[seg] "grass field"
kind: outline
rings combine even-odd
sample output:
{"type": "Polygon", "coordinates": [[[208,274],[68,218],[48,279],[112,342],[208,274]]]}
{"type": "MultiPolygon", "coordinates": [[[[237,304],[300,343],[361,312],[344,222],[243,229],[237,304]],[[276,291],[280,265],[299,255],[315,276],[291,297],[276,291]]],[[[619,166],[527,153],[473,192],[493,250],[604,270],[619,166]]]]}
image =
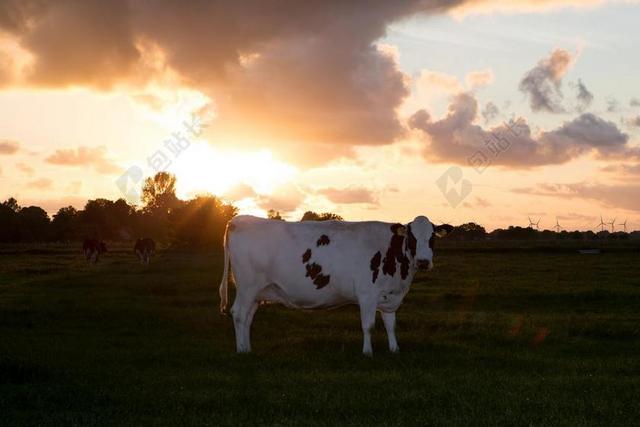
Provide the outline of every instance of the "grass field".
{"type": "Polygon", "coordinates": [[[328,312],[299,312],[272,306],[258,310],[252,334],[254,354],[235,355],[232,321],[217,314],[217,291],[221,268],[220,256],[175,251],[160,253],[147,269],[137,264],[128,249],[114,250],[95,267],[86,266],[75,247],[53,246],[37,249],[6,246],[0,248],[0,423],[9,426],[32,425],[588,425],[638,425],[640,412],[640,253],[631,250],[607,251],[600,255],[579,255],[573,250],[460,250],[450,247],[436,255],[436,269],[417,279],[398,314],[399,355],[389,354],[381,321],[376,324],[373,360],[362,357],[359,315],[355,306],[328,312]]]}

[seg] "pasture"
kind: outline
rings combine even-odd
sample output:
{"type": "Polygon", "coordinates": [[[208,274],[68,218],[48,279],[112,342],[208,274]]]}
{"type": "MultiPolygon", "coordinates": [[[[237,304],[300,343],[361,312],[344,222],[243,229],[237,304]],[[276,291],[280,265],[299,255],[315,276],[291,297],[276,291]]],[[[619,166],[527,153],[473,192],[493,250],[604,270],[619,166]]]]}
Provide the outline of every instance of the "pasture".
{"type": "Polygon", "coordinates": [[[378,317],[374,337],[374,358],[361,356],[362,335],[356,306],[325,312],[299,312],[273,306],[259,308],[252,332],[253,354],[235,355],[232,319],[219,317],[217,291],[222,266],[221,255],[161,250],[147,268],[137,263],[128,247],[115,247],[95,266],[86,266],[77,246],[0,246],[0,424],[9,425],[582,425],[631,425],[640,418],[640,254],[636,248],[614,248],[599,255],[580,255],[567,246],[556,250],[470,247],[458,248],[453,243],[436,254],[434,271],[419,275],[398,314],[399,355],[389,354],[383,325],[378,317]]]}

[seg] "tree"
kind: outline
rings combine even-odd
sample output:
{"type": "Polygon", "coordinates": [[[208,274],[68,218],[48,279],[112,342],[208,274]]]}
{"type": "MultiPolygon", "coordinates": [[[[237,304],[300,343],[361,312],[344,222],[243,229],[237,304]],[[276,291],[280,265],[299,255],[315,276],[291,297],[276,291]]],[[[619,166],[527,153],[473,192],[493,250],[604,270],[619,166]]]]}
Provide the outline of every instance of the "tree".
{"type": "Polygon", "coordinates": [[[21,208],[18,212],[18,218],[20,241],[32,242],[35,241],[40,242],[49,240],[49,226],[50,220],[46,212],[42,208],[35,206],[28,206],[30,207],[21,208]]]}
{"type": "Polygon", "coordinates": [[[53,218],[51,222],[51,237],[57,241],[64,241],[73,240],[80,237],[78,234],[79,212],[72,206],[68,206],[59,209],[57,213],[53,215],[53,218]]]}
{"type": "Polygon", "coordinates": [[[281,215],[280,212],[272,209],[271,209],[267,211],[267,216],[269,219],[280,220],[284,220],[281,215]]]}
{"type": "Polygon", "coordinates": [[[21,209],[20,208],[15,198],[11,198],[0,204],[0,241],[5,242],[18,242],[20,239],[18,216],[17,212],[21,209]]]}
{"type": "Polygon", "coordinates": [[[227,222],[237,214],[237,208],[223,202],[215,196],[199,196],[185,202],[180,206],[172,210],[169,215],[169,219],[171,234],[171,240],[174,244],[199,247],[209,247],[222,248],[222,243],[224,232],[227,222]]]}
{"type": "Polygon", "coordinates": [[[146,178],[142,191],[142,200],[144,204],[144,210],[149,211],[161,211],[166,214],[169,210],[175,206],[177,200],[175,187],[176,183],[176,179],[175,175],[165,172],[159,172],[153,177],[146,178]]]}
{"type": "Polygon", "coordinates": [[[485,239],[487,235],[485,228],[475,223],[471,222],[470,223],[466,223],[459,226],[455,227],[453,232],[447,238],[458,240],[478,240],[485,239]]]}
{"type": "Polygon", "coordinates": [[[301,221],[316,221],[339,220],[344,220],[341,216],[334,213],[327,212],[319,214],[312,211],[308,211],[303,214],[301,221]]]}

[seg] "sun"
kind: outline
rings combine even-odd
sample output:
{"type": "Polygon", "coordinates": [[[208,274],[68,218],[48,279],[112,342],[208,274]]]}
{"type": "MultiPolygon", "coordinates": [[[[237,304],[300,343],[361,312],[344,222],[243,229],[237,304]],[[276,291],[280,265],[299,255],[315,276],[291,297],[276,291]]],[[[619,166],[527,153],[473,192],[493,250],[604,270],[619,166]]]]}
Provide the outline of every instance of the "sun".
{"type": "Polygon", "coordinates": [[[265,195],[271,194],[278,186],[291,181],[298,172],[296,168],[275,158],[270,150],[265,149],[256,151],[226,151],[220,150],[203,141],[194,141],[173,163],[170,171],[177,176],[177,193],[179,197],[188,198],[198,194],[209,193],[218,196],[223,196],[235,187],[242,184],[250,187],[256,194],[265,195]]]}

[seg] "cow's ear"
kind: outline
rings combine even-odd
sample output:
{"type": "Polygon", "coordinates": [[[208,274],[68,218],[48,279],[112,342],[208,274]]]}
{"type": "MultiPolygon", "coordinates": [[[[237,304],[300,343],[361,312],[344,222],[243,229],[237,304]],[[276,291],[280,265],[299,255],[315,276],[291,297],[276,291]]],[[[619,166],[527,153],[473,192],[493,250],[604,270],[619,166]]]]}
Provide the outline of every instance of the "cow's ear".
{"type": "Polygon", "coordinates": [[[441,237],[443,237],[450,233],[454,230],[454,226],[447,224],[443,224],[435,227],[435,232],[436,236],[441,237]]]}

